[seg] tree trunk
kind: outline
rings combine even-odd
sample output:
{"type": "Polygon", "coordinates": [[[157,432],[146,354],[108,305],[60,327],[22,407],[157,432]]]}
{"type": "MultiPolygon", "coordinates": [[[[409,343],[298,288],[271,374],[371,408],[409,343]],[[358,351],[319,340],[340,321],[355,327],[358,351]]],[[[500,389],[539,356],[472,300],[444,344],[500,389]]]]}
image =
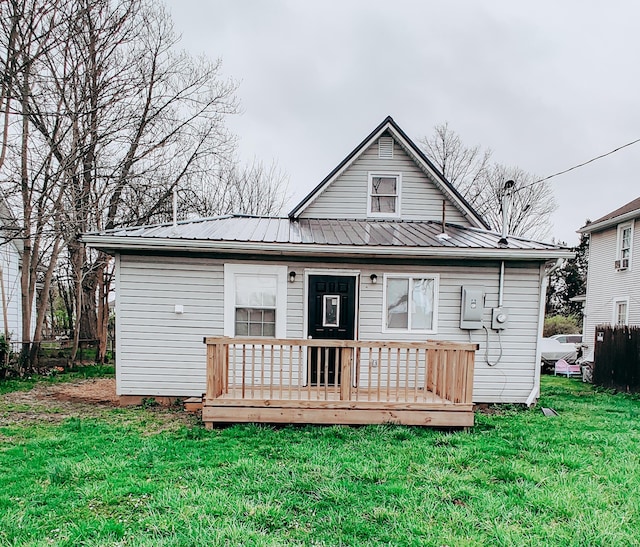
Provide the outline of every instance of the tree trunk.
{"type": "Polygon", "coordinates": [[[106,267],[103,265],[98,275],[98,349],[96,357],[96,361],[102,363],[106,362],[107,343],[108,331],[109,307],[108,298],[110,285],[107,276],[106,267]]]}

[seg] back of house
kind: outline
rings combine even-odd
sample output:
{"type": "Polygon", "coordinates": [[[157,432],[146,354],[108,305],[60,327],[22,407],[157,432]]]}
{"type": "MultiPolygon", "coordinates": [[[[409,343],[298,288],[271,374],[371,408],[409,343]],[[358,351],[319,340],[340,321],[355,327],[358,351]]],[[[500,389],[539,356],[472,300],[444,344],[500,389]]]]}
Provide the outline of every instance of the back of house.
{"type": "MultiPolygon", "coordinates": [[[[328,339],[404,343],[431,341],[477,345],[473,375],[473,401],[479,403],[533,403],[539,395],[539,339],[542,328],[547,267],[557,259],[572,255],[564,248],[495,233],[393,120],[387,117],[284,218],[227,216],[162,225],[122,228],[83,236],[87,244],[115,254],[116,274],[117,391],[121,395],[150,396],[199,396],[206,390],[206,356],[202,338],[224,336],[234,340],[246,337],[280,340],[328,339]]],[[[371,357],[352,379],[354,388],[383,364],[371,357]]],[[[296,381],[305,385],[317,381],[312,368],[296,371],[296,381]]]]}

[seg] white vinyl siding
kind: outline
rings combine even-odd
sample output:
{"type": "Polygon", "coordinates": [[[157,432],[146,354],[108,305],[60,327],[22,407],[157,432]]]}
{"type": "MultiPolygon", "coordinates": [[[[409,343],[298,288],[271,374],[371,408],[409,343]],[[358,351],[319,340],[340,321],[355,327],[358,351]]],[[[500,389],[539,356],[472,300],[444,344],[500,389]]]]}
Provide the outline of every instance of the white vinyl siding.
{"type": "MultiPolygon", "coordinates": [[[[534,387],[539,310],[540,266],[534,263],[521,267],[505,264],[504,306],[509,312],[509,327],[499,334],[489,328],[488,356],[491,362],[497,360],[502,343],[502,358],[497,366],[491,367],[486,364],[487,338],[484,330],[468,331],[459,328],[462,285],[483,286],[487,294],[483,323],[491,327],[491,308],[498,304],[499,262],[476,266],[470,261],[449,265],[411,265],[411,275],[429,276],[435,272],[439,274],[438,307],[438,333],[430,335],[406,332],[382,332],[384,274],[406,274],[408,267],[399,265],[329,264],[306,262],[287,267],[287,272],[296,271],[294,283],[286,283],[287,307],[286,337],[305,338],[305,270],[340,269],[359,271],[357,337],[363,340],[435,340],[479,343],[480,349],[476,355],[474,383],[474,401],[524,403],[534,387]],[[378,284],[371,283],[370,274],[378,275],[378,284]]],[[[221,260],[194,258],[129,257],[125,255],[119,261],[118,349],[117,362],[118,394],[200,396],[205,389],[206,355],[203,337],[222,335],[224,310],[223,265],[221,260]],[[175,304],[184,305],[184,314],[175,314],[175,304]]],[[[265,263],[247,262],[255,268],[263,268],[265,263]]]]}
{"type": "Polygon", "coordinates": [[[630,261],[631,267],[625,270],[615,270],[614,263],[618,258],[619,231],[616,226],[590,234],[588,277],[587,275],[587,294],[583,327],[584,343],[587,347],[585,353],[587,359],[592,360],[595,342],[595,329],[596,325],[614,324],[614,301],[618,299],[629,299],[627,311],[629,325],[636,326],[640,325],[640,268],[633,267],[640,259],[640,246],[636,244],[640,235],[640,222],[632,222],[632,240],[630,261]]]}
{"type": "Polygon", "coordinates": [[[405,220],[430,220],[440,222],[442,218],[442,201],[446,198],[446,222],[467,226],[471,226],[463,215],[442,193],[433,181],[426,175],[397,143],[393,143],[393,158],[379,158],[377,141],[370,146],[300,214],[301,218],[347,218],[364,219],[368,217],[369,172],[379,172],[402,173],[402,179],[400,200],[401,206],[401,218],[405,220]]]}
{"type": "MultiPolygon", "coordinates": [[[[0,246],[0,259],[2,268],[4,288],[7,310],[7,322],[6,329],[12,342],[22,342],[22,319],[21,296],[20,280],[19,255],[18,251],[13,243],[9,242],[0,246]]],[[[0,333],[5,334],[5,327],[2,312],[2,308],[0,306],[0,333]]],[[[35,322],[35,306],[33,313],[35,322]]]]}
{"type": "MultiPolygon", "coordinates": [[[[441,266],[427,265],[419,267],[411,266],[411,273],[439,274],[438,333],[429,335],[405,332],[382,332],[383,278],[385,273],[405,274],[408,267],[395,265],[364,266],[356,263],[341,263],[338,268],[360,272],[358,293],[359,305],[357,338],[363,340],[434,340],[478,343],[480,348],[476,355],[474,382],[474,402],[524,403],[533,389],[537,365],[536,352],[538,333],[542,331],[539,322],[539,312],[541,277],[541,265],[532,263],[524,266],[505,264],[504,306],[509,312],[509,327],[499,334],[489,328],[489,359],[492,363],[498,358],[502,342],[503,354],[498,366],[487,366],[485,356],[487,336],[483,330],[469,331],[459,329],[462,285],[482,285],[487,293],[483,323],[491,327],[491,308],[498,306],[499,263],[479,267],[470,262],[455,265],[441,266]],[[377,274],[377,283],[371,283],[370,274],[377,274]]],[[[304,301],[304,276],[299,275],[307,268],[319,274],[321,269],[334,270],[337,264],[321,263],[299,263],[293,269],[297,274],[295,283],[288,283],[288,336],[296,338],[306,337],[302,321],[306,308],[304,301]]]]}
{"type": "Polygon", "coordinates": [[[206,381],[206,349],[202,338],[209,336],[223,335],[223,267],[221,262],[213,259],[120,256],[118,262],[117,356],[117,394],[146,395],[198,396],[204,392],[206,381]],[[183,314],[175,313],[175,305],[183,305],[183,314]]]}

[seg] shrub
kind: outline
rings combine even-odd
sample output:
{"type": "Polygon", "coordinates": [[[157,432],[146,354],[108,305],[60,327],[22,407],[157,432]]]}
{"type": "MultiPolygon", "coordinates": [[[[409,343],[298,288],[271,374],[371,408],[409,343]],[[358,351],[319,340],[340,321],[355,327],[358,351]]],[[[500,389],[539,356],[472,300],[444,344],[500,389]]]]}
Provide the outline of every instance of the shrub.
{"type": "Polygon", "coordinates": [[[573,334],[581,332],[581,326],[578,320],[575,316],[571,316],[553,315],[545,318],[543,332],[543,337],[549,337],[558,334],[573,334]]]}

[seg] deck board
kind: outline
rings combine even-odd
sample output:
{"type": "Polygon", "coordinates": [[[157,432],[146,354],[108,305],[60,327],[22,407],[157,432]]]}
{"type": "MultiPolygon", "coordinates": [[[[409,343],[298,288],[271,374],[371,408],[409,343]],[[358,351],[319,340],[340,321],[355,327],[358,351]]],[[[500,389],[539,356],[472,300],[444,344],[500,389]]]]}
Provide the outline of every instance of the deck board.
{"type": "MultiPolygon", "coordinates": [[[[311,388],[305,386],[298,389],[294,385],[290,391],[286,385],[282,390],[268,385],[256,385],[245,388],[245,394],[243,398],[241,388],[231,385],[226,393],[222,394],[214,400],[223,400],[227,399],[248,401],[255,400],[302,401],[340,401],[340,387],[330,386],[326,389],[323,385],[319,388],[315,386],[311,388]]],[[[428,390],[408,390],[400,389],[396,391],[391,390],[388,397],[382,402],[376,389],[359,388],[352,388],[350,402],[362,403],[371,402],[398,403],[402,404],[413,403],[448,405],[452,403],[428,390]]]]}
{"type": "Polygon", "coordinates": [[[473,425],[473,404],[453,403],[426,390],[391,390],[389,400],[375,400],[379,395],[376,389],[352,388],[352,399],[341,401],[339,387],[332,386],[320,389],[303,387],[298,391],[296,387],[275,390],[267,385],[247,389],[242,399],[240,389],[235,390],[229,385],[229,391],[215,398],[206,398],[203,402],[203,420],[209,428],[215,423],[253,422],[264,423],[358,424],[394,423],[399,424],[444,427],[465,427],[473,425]]]}

